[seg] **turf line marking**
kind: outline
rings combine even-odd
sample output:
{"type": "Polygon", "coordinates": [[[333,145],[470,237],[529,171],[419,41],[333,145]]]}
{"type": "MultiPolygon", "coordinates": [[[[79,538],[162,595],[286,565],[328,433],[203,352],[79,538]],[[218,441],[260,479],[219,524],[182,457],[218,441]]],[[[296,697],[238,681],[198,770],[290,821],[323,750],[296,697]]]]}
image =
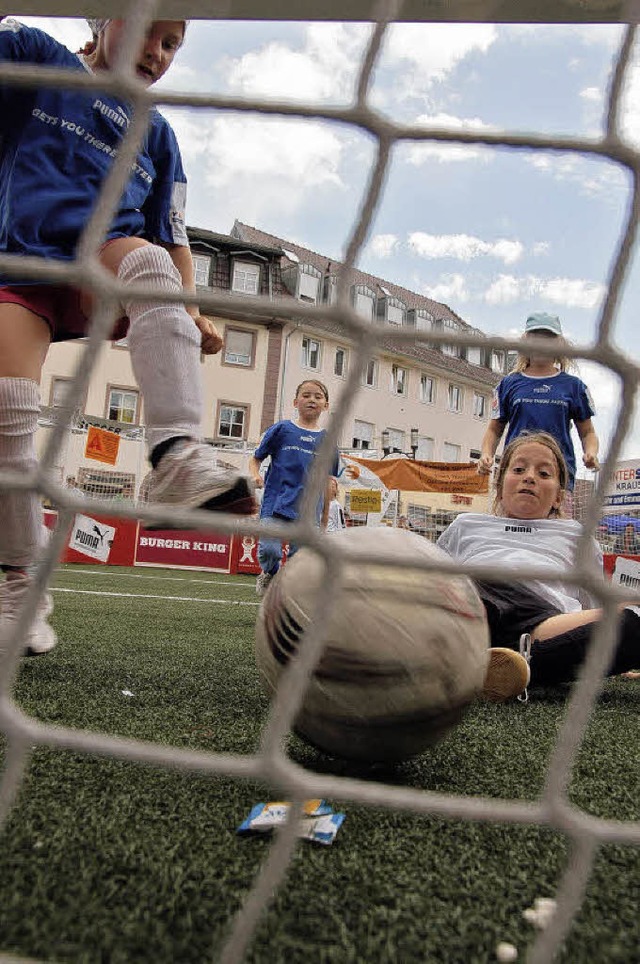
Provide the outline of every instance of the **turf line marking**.
{"type": "Polygon", "coordinates": [[[54,593],[84,594],[122,598],[149,599],[157,599],[169,601],[181,601],[205,603],[211,603],[238,606],[248,606],[258,608],[261,604],[258,602],[254,602],[224,599],[159,595],[145,594],[123,593],[100,591],[84,590],[53,587],[48,590],[54,593]]]}
{"type": "MultiPolygon", "coordinates": [[[[206,585],[231,585],[237,588],[253,588],[253,584],[242,583],[232,580],[201,579],[184,577],[160,576],[145,575],[141,574],[112,572],[107,570],[93,569],[72,569],[56,568],[55,573],[64,575],[68,574],[73,575],[88,575],[109,576],[114,578],[151,580],[158,581],[181,581],[206,585]]],[[[244,575],[253,575],[251,574],[241,574],[244,575]]]]}

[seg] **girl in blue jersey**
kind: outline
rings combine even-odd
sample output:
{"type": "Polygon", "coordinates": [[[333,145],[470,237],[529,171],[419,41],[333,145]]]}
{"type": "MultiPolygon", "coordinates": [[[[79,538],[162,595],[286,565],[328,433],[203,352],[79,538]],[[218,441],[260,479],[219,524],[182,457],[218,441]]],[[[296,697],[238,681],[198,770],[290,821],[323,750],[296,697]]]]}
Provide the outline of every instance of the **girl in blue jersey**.
{"type": "MultiPolygon", "coordinates": [[[[568,474],[559,443],[547,433],[522,433],[505,449],[497,477],[495,515],[461,513],[440,537],[437,544],[458,562],[501,567],[527,566],[547,571],[556,581],[539,578],[526,584],[515,582],[493,582],[473,578],[486,610],[492,648],[484,692],[487,697],[500,701],[517,695],[528,686],[548,686],[575,680],[584,661],[602,611],[588,592],[561,579],[573,565],[582,526],[575,520],[562,518],[562,507],[568,474]]],[[[640,609],[625,606],[621,611],[618,643],[608,669],[610,675],[624,674],[640,662],[640,609]]],[[[594,539],[591,544],[594,570],[602,566],[602,554],[594,539]]]]}
{"type": "Polygon", "coordinates": [[[576,460],[571,435],[571,424],[575,424],[583,449],[583,462],[586,468],[598,469],[598,438],[591,420],[595,412],[587,387],[580,379],[566,371],[568,361],[561,356],[562,332],[560,319],[540,311],[527,318],[524,337],[525,347],[519,357],[513,372],[501,380],[494,392],[491,417],[482,442],[478,472],[488,474],[492,467],[497,446],[507,426],[506,445],[524,431],[544,431],[552,435],[560,444],[568,470],[567,491],[573,492],[576,470],[576,460]],[[556,359],[536,354],[535,346],[542,339],[558,342],[559,353],[556,359]]]}
{"type": "MultiPolygon", "coordinates": [[[[26,88],[3,82],[0,86],[0,253],[67,262],[73,261],[81,234],[99,199],[99,193],[131,120],[132,106],[126,99],[92,89],[26,88]]],[[[213,323],[193,305],[135,301],[123,296],[117,338],[128,328],[132,365],[144,398],[152,470],[150,501],[251,513],[254,505],[250,482],[237,474],[217,468],[210,447],[199,443],[201,415],[200,352],[217,353],[222,343],[213,323]]],[[[184,222],[186,183],[175,135],[166,120],[152,108],[145,138],[100,251],[100,262],[125,286],[146,284],[170,295],[195,291],[193,265],[184,222]]],[[[86,335],[92,297],[77,288],[38,282],[6,270],[0,280],[0,471],[22,472],[34,470],[41,368],[51,342],[86,335]]],[[[95,42],[76,55],[43,32],[6,19],[0,23],[0,62],[36,65],[98,75],[109,72],[117,60],[126,24],[118,20],[91,21],[95,42]]],[[[0,588],[2,634],[19,610],[29,584],[28,567],[33,563],[42,538],[40,498],[36,492],[6,491],[2,495],[3,517],[0,529],[0,565],[7,576],[0,588]]],[[[147,87],[165,75],[183,42],[186,21],[152,22],[134,64],[136,78],[147,87]]],[[[25,647],[32,654],[49,651],[57,640],[46,620],[52,606],[46,599],[32,621],[25,647]]]]}
{"type": "MultiPolygon", "coordinates": [[[[261,519],[295,520],[307,475],[315,454],[326,432],[318,428],[321,416],[328,409],[329,397],[327,387],[321,381],[309,380],[303,382],[297,387],[293,404],[298,413],[297,421],[285,420],[277,422],[266,431],[250,462],[250,471],[257,488],[264,488],[260,513],[261,519]],[[271,461],[264,480],[260,474],[260,465],[267,456],[271,461]]],[[[263,595],[269,583],[280,567],[282,552],[281,540],[261,538],[258,547],[258,559],[262,572],[258,577],[256,589],[258,595],[263,595]]],[[[325,494],[324,502],[318,507],[325,526],[330,498],[325,494]]],[[[337,453],[331,474],[338,474],[337,453]]],[[[296,551],[296,547],[290,545],[289,557],[296,551]]]]}

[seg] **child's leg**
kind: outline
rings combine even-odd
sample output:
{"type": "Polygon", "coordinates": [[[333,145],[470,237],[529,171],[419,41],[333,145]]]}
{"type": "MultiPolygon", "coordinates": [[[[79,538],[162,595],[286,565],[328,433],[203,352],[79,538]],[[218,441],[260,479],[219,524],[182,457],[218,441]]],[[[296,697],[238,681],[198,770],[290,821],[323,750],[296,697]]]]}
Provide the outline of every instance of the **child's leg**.
{"type": "MultiPolygon", "coordinates": [[[[239,472],[218,468],[211,448],[199,443],[202,402],[200,359],[200,332],[182,304],[124,300],[123,304],[130,321],[129,344],[133,369],[144,399],[151,462],[154,469],[149,494],[150,501],[164,502],[226,510],[240,514],[252,513],[255,507],[251,487],[239,472]]],[[[138,239],[117,239],[104,248],[101,260],[126,284],[148,285],[159,291],[175,294],[182,291],[182,279],[167,250],[138,239]]]]}
{"type": "MultiPolygon", "coordinates": [[[[577,617],[572,628],[565,622],[558,635],[552,636],[547,635],[542,639],[535,638],[531,650],[531,685],[552,685],[575,680],[584,661],[595,630],[600,611],[592,610],[583,613],[567,614],[577,617]],[[587,613],[593,614],[591,620],[579,619],[587,613]]],[[[619,632],[617,646],[607,671],[607,675],[618,675],[637,666],[640,660],[640,617],[632,609],[624,609],[620,615],[619,632]]],[[[566,617],[553,617],[547,624],[553,623],[553,618],[562,619],[566,617]]]]}
{"type": "MultiPolygon", "coordinates": [[[[39,381],[41,368],[50,340],[50,330],[43,319],[19,305],[0,304],[0,471],[28,472],[36,466],[35,437],[40,406],[39,381]]],[[[2,521],[0,525],[0,565],[7,576],[0,588],[0,602],[3,621],[15,617],[30,582],[26,570],[35,561],[43,540],[42,510],[40,497],[35,491],[2,491],[2,521]]],[[[49,599],[44,599],[31,625],[26,644],[27,650],[36,653],[46,652],[56,644],[55,634],[45,621],[52,608],[49,599]]]]}
{"type": "Polygon", "coordinates": [[[278,572],[280,566],[282,555],[282,544],[280,539],[269,539],[261,538],[258,545],[257,558],[263,573],[273,576],[278,572]]]}

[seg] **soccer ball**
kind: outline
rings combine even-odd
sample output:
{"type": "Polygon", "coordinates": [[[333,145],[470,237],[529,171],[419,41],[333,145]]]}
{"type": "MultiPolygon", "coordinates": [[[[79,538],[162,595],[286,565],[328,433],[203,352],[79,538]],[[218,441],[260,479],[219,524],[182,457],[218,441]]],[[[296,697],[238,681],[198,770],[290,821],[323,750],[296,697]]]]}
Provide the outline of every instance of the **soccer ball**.
{"type": "MultiPolygon", "coordinates": [[[[398,529],[357,527],[330,535],[335,549],[349,556],[344,565],[342,581],[329,611],[320,617],[325,642],[321,658],[308,685],[294,730],[308,742],[331,755],[359,761],[382,762],[402,761],[419,753],[443,737],[482,688],[488,661],[489,636],[482,602],[468,577],[403,568],[364,559],[382,554],[402,560],[445,559],[444,553],[418,534],[398,529]]],[[[304,547],[278,572],[262,602],[256,626],[256,660],[261,677],[269,696],[274,694],[282,673],[304,643],[304,631],[311,622],[326,569],[320,556],[304,547]]]]}

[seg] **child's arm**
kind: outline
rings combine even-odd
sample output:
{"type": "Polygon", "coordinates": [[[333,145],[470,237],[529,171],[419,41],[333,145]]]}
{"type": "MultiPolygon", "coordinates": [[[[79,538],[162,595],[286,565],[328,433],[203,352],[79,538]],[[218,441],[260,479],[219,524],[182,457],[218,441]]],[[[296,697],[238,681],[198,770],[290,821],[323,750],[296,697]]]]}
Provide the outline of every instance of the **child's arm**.
{"type": "Polygon", "coordinates": [[[264,487],[264,481],[260,473],[260,469],[261,463],[255,456],[251,456],[249,460],[249,472],[256,487],[260,488],[264,487]]]}
{"type": "Polygon", "coordinates": [[[482,475],[489,474],[493,465],[496,450],[505,427],[505,423],[497,419],[490,419],[481,443],[481,456],[477,468],[478,473],[482,475]]]}
{"type": "MultiPolygon", "coordinates": [[[[201,333],[202,338],[201,347],[202,352],[206,354],[215,354],[220,351],[223,341],[216,327],[211,319],[206,316],[201,315],[197,305],[186,305],[186,310],[190,314],[201,333]]],[[[185,291],[195,293],[195,283],[192,254],[188,246],[164,244],[182,278],[185,291]]]]}
{"type": "Polygon", "coordinates": [[[582,421],[576,421],[575,424],[582,444],[583,452],[583,462],[586,468],[595,470],[599,469],[598,450],[599,452],[599,441],[591,419],[589,418],[582,421]]]}

